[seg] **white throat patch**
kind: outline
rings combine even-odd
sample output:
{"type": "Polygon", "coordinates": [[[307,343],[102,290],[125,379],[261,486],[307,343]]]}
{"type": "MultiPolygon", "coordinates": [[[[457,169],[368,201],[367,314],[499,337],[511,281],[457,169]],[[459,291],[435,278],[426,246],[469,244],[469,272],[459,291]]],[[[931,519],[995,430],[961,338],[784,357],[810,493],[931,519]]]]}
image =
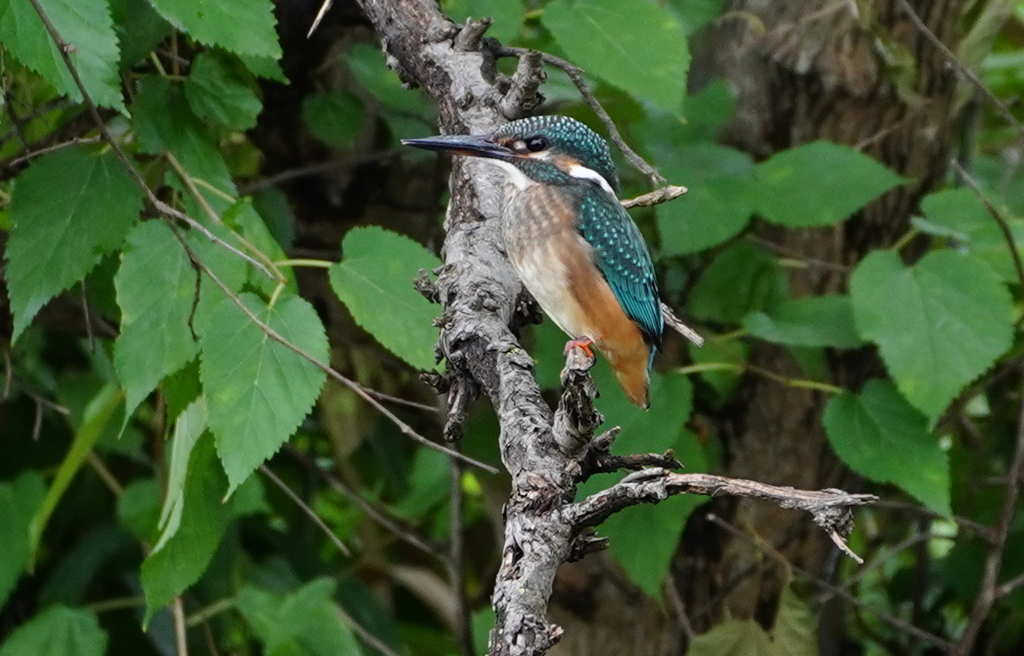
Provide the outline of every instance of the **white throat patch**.
{"type": "Polygon", "coordinates": [[[574,164],[568,167],[568,174],[574,178],[590,180],[597,182],[599,186],[614,197],[615,193],[608,181],[604,177],[594,170],[579,164],[574,164]]]}

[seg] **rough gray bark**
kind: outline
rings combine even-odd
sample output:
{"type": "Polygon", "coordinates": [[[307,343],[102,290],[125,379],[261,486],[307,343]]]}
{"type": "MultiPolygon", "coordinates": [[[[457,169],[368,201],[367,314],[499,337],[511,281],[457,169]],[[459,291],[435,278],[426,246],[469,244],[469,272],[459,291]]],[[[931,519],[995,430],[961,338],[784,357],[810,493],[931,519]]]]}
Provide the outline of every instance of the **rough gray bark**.
{"type": "MultiPolygon", "coordinates": [[[[616,457],[607,454],[614,432],[591,439],[602,418],[592,406],[593,384],[586,372],[591,362],[571,360],[563,383],[567,385],[556,413],[543,400],[533,374],[533,363],[512,333],[532,313],[532,303],[505,259],[499,229],[500,184],[490,166],[456,157],[451,177],[452,197],[445,223],[444,266],[433,289],[444,310],[438,348],[449,364],[445,375],[431,380],[448,398],[447,438],[458,437],[468,403],[481,392],[489,397],[499,417],[502,460],[512,477],[512,491],[505,508],[506,527],[501,562],[492,599],[498,619],[490,640],[489,654],[543,654],[562,636],[562,629],[546,619],[555,574],[561,565],[603,547],[604,542],[586,535],[586,530],[622,508],[687,492],[765,496],[815,513],[831,531],[841,531],[851,505],[868,502],[872,497],[847,495],[839,491],[802,493],[706,476],[673,474],[664,468],[678,466],[671,454],[616,457]],[[594,473],[622,469],[645,469],[604,492],[574,504],[575,485],[594,473]],[[835,518],[823,519],[838,507],[835,518]]],[[[391,66],[408,82],[421,86],[438,105],[444,133],[486,133],[537,104],[538,57],[523,57],[513,80],[495,77],[492,54],[480,38],[487,24],[455,25],[443,17],[432,0],[361,0],[363,8],[381,36],[391,66]]]]}

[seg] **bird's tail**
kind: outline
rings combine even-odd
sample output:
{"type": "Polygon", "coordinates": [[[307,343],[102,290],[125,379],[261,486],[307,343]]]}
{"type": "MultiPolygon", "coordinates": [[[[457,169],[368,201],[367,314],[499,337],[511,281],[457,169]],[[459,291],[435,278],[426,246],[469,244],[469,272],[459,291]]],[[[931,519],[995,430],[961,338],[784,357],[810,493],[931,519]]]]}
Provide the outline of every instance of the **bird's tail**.
{"type": "Polygon", "coordinates": [[[601,347],[601,343],[597,344],[609,362],[623,391],[631,402],[645,409],[649,409],[649,364],[653,351],[651,347],[638,339],[630,349],[601,347]]]}

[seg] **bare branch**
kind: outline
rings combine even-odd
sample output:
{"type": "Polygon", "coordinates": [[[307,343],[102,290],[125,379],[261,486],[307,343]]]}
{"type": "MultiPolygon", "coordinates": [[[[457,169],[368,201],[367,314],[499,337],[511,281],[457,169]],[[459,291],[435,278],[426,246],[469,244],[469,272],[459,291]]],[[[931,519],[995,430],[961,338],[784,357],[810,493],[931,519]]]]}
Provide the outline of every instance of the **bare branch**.
{"type": "Polygon", "coordinates": [[[616,512],[639,503],[657,503],[672,495],[685,494],[699,494],[709,496],[728,495],[761,499],[771,501],[783,508],[803,510],[810,512],[815,522],[831,535],[835,534],[834,540],[845,538],[852,529],[851,507],[873,503],[878,497],[868,494],[852,494],[836,489],[809,491],[769,485],[753,481],[699,473],[687,474],[675,473],[662,468],[654,467],[628,475],[617,484],[578,503],[567,506],[562,511],[567,520],[577,529],[597,525],[616,512]]]}
{"type": "Polygon", "coordinates": [[[348,548],[333,531],[305,501],[277,476],[272,472],[266,464],[259,465],[259,471],[272,482],[294,502],[300,510],[304,514],[321,530],[342,554],[350,556],[351,552],[348,548]]]}
{"type": "Polygon", "coordinates": [[[1024,286],[1024,268],[1018,248],[1008,222],[989,199],[969,173],[963,167],[957,159],[952,159],[951,164],[959,177],[975,194],[983,204],[990,215],[996,222],[1006,242],[1013,261],[1019,282],[1024,286]]]}
{"type": "MultiPolygon", "coordinates": [[[[595,112],[609,133],[609,137],[630,163],[648,178],[652,185],[657,186],[665,185],[666,179],[641,157],[625,142],[614,122],[586,84],[584,78],[585,70],[565,60],[541,51],[540,55],[544,63],[554,66],[565,72],[576,86],[587,103],[595,112]]],[[[511,56],[522,57],[533,51],[524,48],[504,47],[499,45],[493,49],[496,56],[511,56]]]]}
{"type": "Polygon", "coordinates": [[[688,187],[673,185],[666,185],[655,190],[631,199],[620,200],[621,205],[626,209],[630,209],[636,207],[649,207],[671,201],[687,193],[688,187]]]}

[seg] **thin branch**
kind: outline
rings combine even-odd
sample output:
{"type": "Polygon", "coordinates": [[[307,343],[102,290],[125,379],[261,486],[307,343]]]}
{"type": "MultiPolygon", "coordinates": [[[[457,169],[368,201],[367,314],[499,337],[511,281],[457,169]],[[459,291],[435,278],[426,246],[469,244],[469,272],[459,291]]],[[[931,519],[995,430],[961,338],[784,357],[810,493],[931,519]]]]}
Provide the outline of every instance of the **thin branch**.
{"type": "Polygon", "coordinates": [[[346,484],[321,467],[314,461],[290,444],[285,443],[284,449],[303,466],[309,471],[318,475],[331,487],[337,492],[359,507],[367,517],[412,546],[447,563],[446,556],[437,544],[429,543],[388,513],[367,500],[346,484]]]}
{"type": "Polygon", "coordinates": [[[1021,480],[1024,475],[1024,405],[1022,405],[1019,417],[1013,458],[1009,470],[1002,504],[993,531],[993,539],[989,546],[985,560],[982,578],[977,596],[970,612],[967,627],[951,651],[952,656],[969,656],[972,652],[977,637],[994,604],[998,601],[997,586],[1007,539],[1012,525],[1021,489],[1021,480]]]}
{"type": "Polygon", "coordinates": [[[959,177],[976,195],[983,204],[988,212],[996,222],[1006,242],[1013,261],[1019,282],[1024,286],[1024,266],[1016,242],[1006,218],[997,209],[970,174],[966,171],[957,159],[952,159],[951,164],[959,177]]]}
{"type": "Polygon", "coordinates": [[[671,185],[667,185],[654,190],[631,199],[620,200],[620,203],[624,208],[629,209],[636,207],[648,207],[653,206],[674,200],[688,192],[688,188],[683,186],[671,185]]]}
{"type": "Polygon", "coordinates": [[[832,537],[839,547],[858,562],[863,562],[846,547],[844,539],[852,528],[851,507],[875,502],[878,497],[868,494],[852,494],[836,489],[810,491],[764,484],[759,482],[700,473],[675,473],[662,468],[650,468],[628,475],[615,485],[574,504],[565,507],[562,512],[567,521],[578,530],[585,527],[596,526],[616,512],[640,503],[657,503],[672,495],[685,494],[699,494],[709,496],[725,495],[754,498],[771,501],[782,507],[810,512],[814,521],[832,537]]]}
{"type": "Polygon", "coordinates": [[[102,136],[96,136],[92,137],[78,137],[29,152],[9,161],[8,166],[15,167],[23,163],[43,155],[60,150],[73,145],[81,145],[94,144],[102,141],[102,136]]]}
{"type": "Polygon", "coordinates": [[[976,74],[966,66],[954,52],[939,39],[914,10],[907,0],[898,0],[900,6],[921,33],[938,49],[943,53],[951,65],[963,75],[990,101],[1011,127],[1015,129],[1020,135],[1024,137],[1024,126],[1020,123],[1009,109],[976,74]]]}
{"type": "Polygon", "coordinates": [[[272,482],[293,501],[306,516],[314,522],[342,554],[346,556],[351,556],[351,552],[348,548],[334,532],[306,502],[283,481],[271,471],[266,464],[259,465],[259,471],[272,482]]]}
{"type": "Polygon", "coordinates": [[[935,646],[944,651],[950,649],[951,643],[938,636],[927,632],[893,615],[872,606],[842,588],[828,582],[783,558],[776,550],[767,548],[764,543],[751,537],[736,527],[713,514],[709,514],[706,519],[729,533],[746,541],[764,553],[776,559],[781,559],[786,568],[812,581],[818,586],[829,594],[838,597],[862,610],[869,612],[894,628],[918,639],[935,646]]]}
{"type": "Polygon", "coordinates": [[[331,160],[286,170],[276,174],[239,186],[239,194],[248,195],[282,183],[303,177],[315,175],[335,170],[341,170],[353,168],[365,164],[377,162],[384,162],[396,158],[400,152],[398,149],[391,149],[340,160],[331,160]]]}
{"type": "MultiPolygon", "coordinates": [[[[584,78],[585,70],[563,59],[547,53],[539,52],[545,64],[551,65],[565,72],[576,86],[587,103],[595,112],[607,130],[612,141],[629,162],[648,178],[653,186],[662,186],[666,184],[666,179],[632,149],[628,145],[622,137],[614,122],[586,84],[584,78]]],[[[527,56],[531,52],[537,52],[524,48],[499,46],[494,46],[494,54],[499,57],[507,56],[522,57],[527,56]]]]}
{"type": "Polygon", "coordinates": [[[172,604],[172,612],[177,656],[188,656],[187,633],[182,599],[179,595],[174,597],[172,604]]]}

